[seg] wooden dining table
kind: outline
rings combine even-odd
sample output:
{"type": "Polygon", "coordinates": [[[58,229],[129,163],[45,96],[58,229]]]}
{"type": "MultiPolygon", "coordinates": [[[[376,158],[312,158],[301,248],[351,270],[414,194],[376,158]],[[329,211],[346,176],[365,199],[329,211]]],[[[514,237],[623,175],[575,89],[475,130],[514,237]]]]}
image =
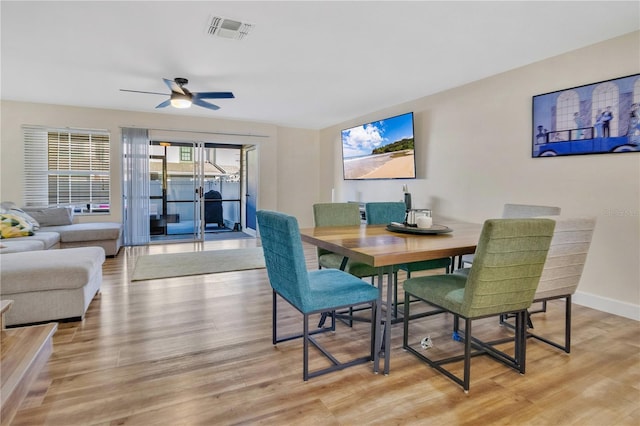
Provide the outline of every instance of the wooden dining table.
{"type": "MultiPolygon", "coordinates": [[[[406,263],[450,257],[474,253],[483,225],[450,220],[442,220],[437,223],[450,228],[452,232],[433,234],[419,234],[391,231],[384,225],[334,226],[328,227],[300,228],[302,241],[344,256],[345,258],[379,268],[378,282],[382,283],[383,275],[387,276],[387,286],[386,299],[383,295],[383,286],[379,284],[380,297],[385,308],[383,334],[380,346],[377,350],[384,353],[384,374],[389,374],[390,366],[390,346],[392,318],[393,276],[394,266],[406,263]]],[[[374,371],[378,371],[380,366],[376,365],[374,371]]]]}

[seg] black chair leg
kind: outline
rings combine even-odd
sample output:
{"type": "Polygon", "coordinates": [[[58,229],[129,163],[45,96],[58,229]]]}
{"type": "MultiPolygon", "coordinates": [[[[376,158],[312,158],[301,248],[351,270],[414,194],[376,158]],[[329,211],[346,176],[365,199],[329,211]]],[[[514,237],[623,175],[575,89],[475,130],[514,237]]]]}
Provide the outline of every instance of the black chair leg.
{"type": "Polygon", "coordinates": [[[528,314],[526,310],[518,313],[516,317],[517,324],[516,325],[517,329],[516,344],[516,355],[518,358],[516,362],[519,367],[519,371],[521,374],[525,374],[526,353],[526,349],[527,331],[526,319],[528,319],[528,314]]]}
{"type": "MultiPolygon", "coordinates": [[[[410,303],[404,303],[404,309],[403,332],[403,348],[407,349],[408,345],[408,330],[410,315],[410,303]]],[[[405,301],[408,301],[409,295],[407,292],[404,292],[404,297],[405,301]]]]}
{"type": "Polygon", "coordinates": [[[373,370],[376,375],[379,371],[379,355],[378,348],[380,345],[381,333],[379,332],[380,328],[381,314],[381,304],[374,301],[372,304],[372,310],[371,333],[371,357],[374,364],[373,370]]]}
{"type": "Polygon", "coordinates": [[[460,335],[459,324],[459,316],[455,314],[454,315],[453,322],[453,326],[452,339],[456,341],[462,341],[462,339],[460,335]]]}
{"type": "MultiPolygon", "coordinates": [[[[571,323],[572,319],[571,316],[572,310],[571,295],[568,295],[565,299],[565,346],[564,350],[566,353],[570,353],[571,335],[571,323]]],[[[546,304],[545,307],[546,309],[546,304]]]]}
{"type": "Polygon", "coordinates": [[[393,303],[394,307],[394,315],[393,313],[394,318],[398,318],[398,278],[397,273],[396,271],[393,275],[394,297],[393,303]]]}
{"type": "Polygon", "coordinates": [[[304,317],[303,322],[304,320],[303,329],[303,380],[307,382],[309,378],[308,367],[308,357],[309,337],[308,314],[304,314],[303,317],[304,317]]]}
{"type": "Polygon", "coordinates": [[[534,327],[531,318],[531,316],[527,310],[525,314],[526,319],[527,327],[531,329],[535,328],[534,327]]]}
{"type": "Polygon", "coordinates": [[[331,311],[333,312],[323,312],[319,321],[318,324],[317,328],[323,328],[327,318],[331,315],[332,321],[331,330],[335,332],[335,311],[331,311]]]}
{"type": "Polygon", "coordinates": [[[273,291],[272,294],[272,341],[274,345],[277,343],[277,305],[276,296],[277,296],[275,291],[273,291]]]}
{"type": "Polygon", "coordinates": [[[328,315],[328,313],[327,312],[323,312],[321,315],[321,317],[318,324],[318,328],[319,328],[323,327],[325,322],[328,315]]]}
{"type": "MultiPolygon", "coordinates": [[[[465,319],[465,346],[464,365],[463,388],[465,393],[469,393],[470,383],[470,375],[471,353],[472,319],[465,319]]],[[[458,320],[458,315],[455,319],[456,327],[458,320]]]]}

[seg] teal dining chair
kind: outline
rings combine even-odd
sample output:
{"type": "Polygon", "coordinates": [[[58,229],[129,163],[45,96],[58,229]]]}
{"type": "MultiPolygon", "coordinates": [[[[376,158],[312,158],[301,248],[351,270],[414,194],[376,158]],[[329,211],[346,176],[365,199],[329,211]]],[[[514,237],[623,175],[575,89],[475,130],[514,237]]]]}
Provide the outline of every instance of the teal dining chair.
{"type": "Polygon", "coordinates": [[[490,219],[485,222],[477,246],[475,259],[467,275],[458,273],[412,278],[404,282],[405,298],[412,296],[441,308],[444,312],[453,314],[454,335],[464,343],[463,355],[434,359],[409,344],[409,323],[416,320],[410,317],[410,303],[405,304],[403,347],[464,388],[465,393],[469,392],[471,356],[485,354],[524,374],[526,357],[526,312],[532,302],[539,283],[556,223],[549,219],[490,219]],[[472,321],[504,314],[515,314],[513,355],[507,354],[502,346],[499,350],[493,342],[484,342],[472,335],[472,321]],[[463,361],[462,378],[443,365],[463,361]],[[459,319],[464,319],[464,331],[459,330],[459,319]]]}
{"type": "Polygon", "coordinates": [[[377,288],[350,274],[337,269],[323,269],[307,271],[306,263],[298,223],[295,217],[272,211],[259,210],[257,216],[259,229],[269,281],[272,288],[272,340],[274,345],[297,338],[303,338],[303,380],[359,364],[373,361],[375,373],[377,372],[380,341],[379,324],[381,316],[379,292],[377,288]],[[371,337],[370,354],[345,362],[341,362],[313,337],[315,334],[335,330],[335,316],[333,327],[324,327],[309,332],[309,316],[369,303],[371,310],[371,337]],[[303,333],[282,337],[278,337],[277,326],[277,295],[285,300],[303,315],[303,333]],[[309,343],[330,361],[331,366],[309,372],[309,343]]]}
{"type": "MultiPolygon", "coordinates": [[[[404,223],[406,211],[406,204],[403,202],[370,202],[365,204],[365,212],[367,224],[371,225],[388,224],[392,222],[404,223]]],[[[398,265],[397,269],[402,270],[406,272],[407,278],[411,278],[411,273],[413,272],[437,269],[445,268],[447,271],[452,263],[451,257],[438,259],[414,262],[398,265]]],[[[398,305],[403,304],[398,301],[398,294],[397,271],[394,275],[394,298],[393,303],[394,313],[394,317],[398,317],[398,305]]]]}

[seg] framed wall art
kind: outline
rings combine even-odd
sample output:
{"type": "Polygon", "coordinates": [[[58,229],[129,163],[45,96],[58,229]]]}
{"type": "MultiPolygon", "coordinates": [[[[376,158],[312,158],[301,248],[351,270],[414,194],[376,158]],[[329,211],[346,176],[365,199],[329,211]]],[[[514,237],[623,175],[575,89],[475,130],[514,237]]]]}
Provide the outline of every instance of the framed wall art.
{"type": "Polygon", "coordinates": [[[589,154],[640,152],[640,73],[628,76],[539,95],[533,96],[532,121],[532,157],[544,157],[589,154]]]}

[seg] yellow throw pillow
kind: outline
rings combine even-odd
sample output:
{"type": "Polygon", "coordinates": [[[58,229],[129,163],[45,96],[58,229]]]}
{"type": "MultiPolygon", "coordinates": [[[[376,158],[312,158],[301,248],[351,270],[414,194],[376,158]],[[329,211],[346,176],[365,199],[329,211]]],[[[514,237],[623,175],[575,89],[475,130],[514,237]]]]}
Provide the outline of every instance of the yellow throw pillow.
{"type": "Polygon", "coordinates": [[[17,237],[30,236],[34,235],[33,229],[30,223],[29,223],[22,217],[12,214],[0,214],[0,238],[4,239],[7,238],[13,238],[17,237]]]}
{"type": "Polygon", "coordinates": [[[13,207],[8,211],[2,213],[7,213],[15,215],[23,219],[28,223],[29,223],[33,231],[35,231],[39,230],[40,226],[40,225],[37,220],[32,217],[24,211],[22,209],[15,207],[13,207]]]}

